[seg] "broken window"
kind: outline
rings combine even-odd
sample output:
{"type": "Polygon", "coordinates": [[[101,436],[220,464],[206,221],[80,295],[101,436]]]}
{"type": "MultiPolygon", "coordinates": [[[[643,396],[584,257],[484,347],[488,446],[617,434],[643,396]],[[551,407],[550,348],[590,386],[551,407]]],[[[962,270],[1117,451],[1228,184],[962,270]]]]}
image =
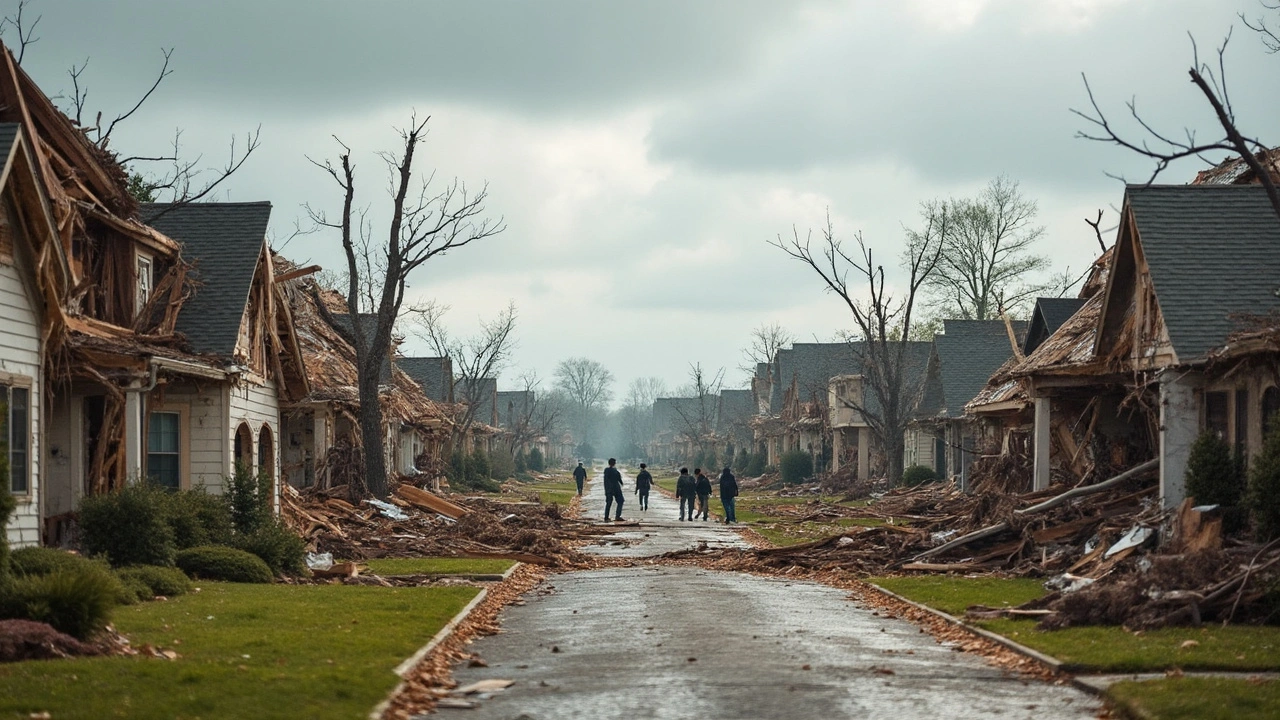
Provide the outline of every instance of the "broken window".
{"type": "Polygon", "coordinates": [[[274,475],[274,450],[272,434],[269,425],[264,424],[260,431],[258,439],[258,460],[259,464],[258,469],[259,474],[270,477],[274,475]]]}
{"type": "Polygon", "coordinates": [[[150,299],[153,277],[153,262],[150,256],[140,254],[136,255],[136,275],[137,279],[135,309],[135,314],[140,313],[150,299]]]}
{"type": "Polygon", "coordinates": [[[180,416],[178,412],[156,411],[150,413],[148,433],[146,468],[147,476],[158,485],[175,490],[180,488],[180,454],[179,450],[180,416]]]}
{"type": "Polygon", "coordinates": [[[1229,394],[1225,391],[1204,392],[1204,399],[1205,429],[1215,431],[1221,439],[1225,440],[1229,438],[1228,403],[1229,394]]]}
{"type": "Polygon", "coordinates": [[[0,423],[3,427],[0,431],[0,441],[4,442],[8,461],[9,473],[8,484],[10,492],[14,495],[26,495],[31,492],[29,463],[31,431],[30,424],[30,387],[6,385],[0,387],[0,423]]]}

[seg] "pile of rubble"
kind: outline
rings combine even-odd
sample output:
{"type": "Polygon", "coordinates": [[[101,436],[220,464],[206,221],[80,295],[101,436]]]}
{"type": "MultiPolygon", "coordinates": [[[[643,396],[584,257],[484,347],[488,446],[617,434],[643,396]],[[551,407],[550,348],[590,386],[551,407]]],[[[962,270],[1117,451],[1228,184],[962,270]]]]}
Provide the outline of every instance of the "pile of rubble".
{"type": "Polygon", "coordinates": [[[607,527],[599,527],[567,517],[559,506],[525,501],[510,502],[468,497],[454,502],[409,484],[398,485],[387,502],[369,499],[357,505],[323,490],[286,488],[282,496],[281,513],[287,524],[305,539],[310,551],[348,560],[364,560],[372,558],[438,556],[507,559],[556,568],[579,568],[591,566],[591,559],[574,549],[578,543],[612,531],[607,527]]]}
{"type": "Polygon", "coordinates": [[[1045,578],[1053,593],[1016,609],[974,608],[977,618],[1007,615],[1039,617],[1045,629],[1086,624],[1120,624],[1136,629],[1214,621],[1259,622],[1270,618],[1280,607],[1280,541],[1265,546],[1222,537],[1222,520],[1213,509],[1193,508],[1187,502],[1176,512],[1165,511],[1158,503],[1154,460],[1135,466],[1102,483],[1018,494],[998,482],[1003,473],[993,472],[969,494],[946,482],[885,492],[864,508],[813,502],[791,506],[789,522],[822,521],[856,518],[867,524],[827,538],[786,547],[671,553],[672,560],[698,558],[699,564],[716,568],[796,575],[842,571],[857,576],[928,572],[948,572],[1045,578]]]}

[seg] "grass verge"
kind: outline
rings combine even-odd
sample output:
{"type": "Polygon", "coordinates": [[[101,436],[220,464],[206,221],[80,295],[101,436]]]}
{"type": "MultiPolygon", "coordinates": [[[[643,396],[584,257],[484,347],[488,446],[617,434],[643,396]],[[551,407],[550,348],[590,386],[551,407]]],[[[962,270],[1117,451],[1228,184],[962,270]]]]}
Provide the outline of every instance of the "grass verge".
{"type": "MultiPolygon", "coordinates": [[[[998,619],[972,622],[977,626],[999,634],[1062,661],[1068,670],[1092,672],[1155,672],[1176,668],[1187,670],[1265,671],[1280,669],[1280,626],[1234,626],[1176,627],[1135,633],[1118,626],[1075,627],[1054,631],[1037,631],[1035,620],[998,619]]],[[[870,582],[915,601],[960,617],[969,605],[979,604],[996,607],[1017,605],[1045,594],[1039,580],[1031,579],[974,578],[933,575],[893,578],[869,578],[870,582]]]]}
{"type": "Polygon", "coordinates": [[[87,658],[53,661],[31,661],[0,666],[0,716],[23,717],[44,711],[61,720],[80,718],[352,718],[365,716],[399,681],[391,670],[425,643],[476,595],[478,588],[465,586],[438,588],[392,588],[332,585],[305,586],[204,583],[200,593],[118,609],[115,624],[137,646],[150,644],[176,650],[181,656],[176,662],[146,657],[87,658]]]}
{"type": "Polygon", "coordinates": [[[425,557],[421,558],[393,558],[371,559],[363,562],[372,573],[385,576],[426,574],[431,575],[461,575],[502,574],[515,564],[515,561],[497,559],[481,558],[425,557]]]}
{"type": "Polygon", "coordinates": [[[1139,682],[1127,681],[1115,684],[1107,690],[1107,695],[1128,717],[1155,720],[1237,720],[1241,718],[1280,718],[1280,682],[1274,681],[1219,678],[1198,678],[1182,677],[1139,682]]]}

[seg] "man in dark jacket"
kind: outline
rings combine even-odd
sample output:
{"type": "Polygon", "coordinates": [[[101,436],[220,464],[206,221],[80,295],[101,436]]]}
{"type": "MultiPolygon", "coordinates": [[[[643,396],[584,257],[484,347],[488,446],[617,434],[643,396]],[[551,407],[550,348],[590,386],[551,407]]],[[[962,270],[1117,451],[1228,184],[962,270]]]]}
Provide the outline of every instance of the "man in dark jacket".
{"type": "Polygon", "coordinates": [[[616,462],[615,458],[610,458],[606,468],[603,473],[603,484],[606,497],[606,504],[604,518],[608,522],[612,503],[616,502],[616,511],[615,520],[622,520],[621,516],[624,499],[622,491],[622,479],[621,474],[615,467],[616,462]]]}
{"type": "Polygon", "coordinates": [[[646,463],[640,463],[640,470],[635,479],[635,485],[636,491],[639,501],[639,506],[642,511],[647,511],[649,494],[652,484],[652,477],[647,469],[646,463]]]}
{"type": "Polygon", "coordinates": [[[738,487],[735,476],[731,473],[730,468],[726,466],[719,478],[719,494],[724,508],[726,524],[736,522],[736,513],[735,506],[738,493],[738,487]]]}
{"type": "Polygon", "coordinates": [[[587,476],[587,472],[583,466],[582,462],[579,462],[577,467],[573,472],[573,476],[576,482],[578,496],[582,496],[585,482],[587,476]]]}
{"type": "Polygon", "coordinates": [[[712,504],[712,480],[707,477],[707,473],[703,473],[703,469],[700,468],[695,470],[694,488],[698,495],[698,510],[703,516],[703,520],[707,519],[707,512],[712,504]]]}
{"type": "Polygon", "coordinates": [[[688,467],[682,467],[676,486],[676,494],[680,502],[680,520],[693,520],[696,494],[694,478],[688,474],[688,467]]]}

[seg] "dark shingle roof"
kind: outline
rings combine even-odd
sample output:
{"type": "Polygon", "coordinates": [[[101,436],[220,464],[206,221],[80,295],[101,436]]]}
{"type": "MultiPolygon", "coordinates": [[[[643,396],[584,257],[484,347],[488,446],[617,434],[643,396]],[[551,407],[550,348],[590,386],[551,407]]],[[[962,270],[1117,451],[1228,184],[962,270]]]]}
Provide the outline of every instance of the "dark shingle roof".
{"type": "Polygon", "coordinates": [[[506,429],[513,428],[517,419],[526,416],[533,402],[533,392],[526,390],[517,391],[497,391],[497,400],[498,427],[506,429]]]}
{"type": "Polygon", "coordinates": [[[396,359],[396,365],[420,385],[424,393],[429,399],[439,402],[453,402],[453,383],[451,363],[447,357],[409,357],[396,359]]]}
{"type": "Polygon", "coordinates": [[[751,390],[742,389],[729,389],[720,391],[716,422],[716,432],[724,436],[744,436],[750,438],[749,420],[756,414],[755,404],[751,390]]]}
{"type": "Polygon", "coordinates": [[[271,206],[269,202],[248,203],[194,203],[173,207],[168,204],[148,203],[140,206],[140,219],[182,244],[182,257],[194,265],[192,275],[200,284],[181,309],[175,329],[185,335],[196,352],[228,356],[233,355],[253,279],[265,239],[271,206]]]}
{"type": "Polygon", "coordinates": [[[1037,298],[1030,323],[1027,329],[1022,348],[1024,355],[1029,355],[1087,302],[1087,298],[1037,298]]]}
{"type": "MultiPolygon", "coordinates": [[[[944,334],[935,335],[934,344],[937,352],[942,396],[939,414],[945,417],[960,417],[966,404],[980,393],[990,378],[1013,354],[1003,320],[944,320],[944,334]]],[[[1015,337],[1025,332],[1027,323],[1016,320],[1013,324],[1015,337]]]]}
{"type": "Polygon", "coordinates": [[[474,417],[476,421],[494,425],[498,423],[496,401],[496,392],[497,382],[496,378],[474,378],[470,379],[461,377],[456,380],[455,388],[459,402],[470,403],[474,400],[479,405],[474,417]]]}
{"type": "Polygon", "coordinates": [[[1131,186],[1126,189],[1126,203],[1132,214],[1170,339],[1180,362],[1203,359],[1209,351],[1223,344],[1236,326],[1232,314],[1263,314],[1280,309],[1280,222],[1261,185],[1131,186]]]}
{"type": "Polygon", "coordinates": [[[699,399],[695,398],[656,398],[653,408],[655,432],[659,434],[668,432],[681,433],[690,429],[690,425],[698,423],[701,415],[699,399]]]}
{"type": "MultiPolygon", "coordinates": [[[[847,343],[793,343],[790,349],[780,350],[776,357],[773,382],[770,399],[770,414],[777,415],[782,412],[784,396],[794,377],[802,402],[817,400],[825,404],[830,378],[840,375],[864,375],[863,341],[847,343]]],[[[905,360],[906,379],[917,389],[924,383],[925,393],[919,407],[920,411],[931,414],[942,405],[941,391],[935,384],[926,383],[926,375],[933,349],[932,342],[914,341],[908,343],[905,360]]],[[[867,391],[865,405],[869,412],[880,413],[880,406],[873,392],[867,391]]]]}

